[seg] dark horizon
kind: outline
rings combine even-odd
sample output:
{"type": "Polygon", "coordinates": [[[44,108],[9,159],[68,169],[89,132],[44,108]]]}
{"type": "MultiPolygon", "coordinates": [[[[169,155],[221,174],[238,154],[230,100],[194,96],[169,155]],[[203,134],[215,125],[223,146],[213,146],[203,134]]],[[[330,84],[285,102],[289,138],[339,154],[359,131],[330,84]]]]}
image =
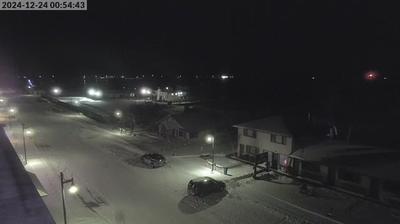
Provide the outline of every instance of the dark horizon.
{"type": "Polygon", "coordinates": [[[331,79],[357,78],[372,70],[395,79],[398,73],[396,54],[400,35],[399,23],[400,19],[393,5],[368,1],[353,1],[330,3],[296,1],[290,4],[271,2],[252,2],[248,4],[227,1],[217,2],[187,3],[174,1],[151,3],[137,3],[129,1],[119,1],[109,5],[98,2],[89,2],[87,12],[1,12],[0,17],[0,25],[4,28],[0,32],[0,55],[2,72],[12,75],[37,74],[55,74],[66,77],[100,73],[185,75],[230,73],[258,80],[264,77],[271,80],[278,76],[290,78],[314,76],[331,79]]]}

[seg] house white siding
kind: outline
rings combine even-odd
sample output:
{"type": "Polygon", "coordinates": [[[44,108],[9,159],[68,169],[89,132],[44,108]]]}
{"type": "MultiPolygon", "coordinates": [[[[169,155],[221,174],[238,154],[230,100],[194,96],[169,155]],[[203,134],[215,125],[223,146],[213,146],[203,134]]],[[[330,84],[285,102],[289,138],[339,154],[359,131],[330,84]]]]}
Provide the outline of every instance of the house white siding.
{"type": "Polygon", "coordinates": [[[239,127],[238,130],[238,155],[239,155],[244,152],[240,152],[240,144],[244,145],[244,149],[246,149],[247,144],[248,145],[256,147],[259,149],[259,153],[266,152],[272,152],[288,156],[292,151],[293,145],[293,141],[291,136],[288,136],[276,133],[269,133],[265,131],[262,131],[252,130],[256,132],[255,137],[245,136],[244,133],[244,129],[246,128],[239,127]],[[284,144],[277,143],[271,141],[271,134],[274,134],[280,136],[284,136],[285,139],[284,144]]]}

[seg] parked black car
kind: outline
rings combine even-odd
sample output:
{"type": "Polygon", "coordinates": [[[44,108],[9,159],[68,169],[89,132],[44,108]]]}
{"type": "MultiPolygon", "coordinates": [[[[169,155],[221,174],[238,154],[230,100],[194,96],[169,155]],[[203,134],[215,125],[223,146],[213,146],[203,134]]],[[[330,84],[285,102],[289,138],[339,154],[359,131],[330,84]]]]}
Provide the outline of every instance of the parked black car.
{"type": "Polygon", "coordinates": [[[154,153],[150,153],[143,155],[141,158],[142,162],[148,166],[153,167],[151,168],[161,167],[165,165],[166,164],[166,160],[164,156],[160,154],[154,153]]]}
{"type": "Polygon", "coordinates": [[[210,177],[199,177],[201,178],[192,179],[188,184],[188,193],[189,195],[198,196],[204,196],[213,193],[217,192],[221,192],[225,190],[226,186],[224,182],[218,181],[210,177]]]}

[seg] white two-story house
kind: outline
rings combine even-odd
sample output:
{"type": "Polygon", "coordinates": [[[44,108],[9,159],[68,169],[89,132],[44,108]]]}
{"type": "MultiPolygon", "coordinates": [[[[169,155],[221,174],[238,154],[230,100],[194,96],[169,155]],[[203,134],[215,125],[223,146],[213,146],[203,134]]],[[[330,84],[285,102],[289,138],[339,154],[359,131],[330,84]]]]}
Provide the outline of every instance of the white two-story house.
{"type": "Polygon", "coordinates": [[[250,159],[251,155],[264,153],[268,156],[268,160],[271,165],[271,168],[278,169],[285,167],[288,161],[288,155],[292,153],[294,149],[293,142],[293,136],[286,123],[285,119],[281,116],[272,116],[266,118],[239,124],[234,126],[238,131],[238,137],[237,156],[244,159],[250,159]]]}

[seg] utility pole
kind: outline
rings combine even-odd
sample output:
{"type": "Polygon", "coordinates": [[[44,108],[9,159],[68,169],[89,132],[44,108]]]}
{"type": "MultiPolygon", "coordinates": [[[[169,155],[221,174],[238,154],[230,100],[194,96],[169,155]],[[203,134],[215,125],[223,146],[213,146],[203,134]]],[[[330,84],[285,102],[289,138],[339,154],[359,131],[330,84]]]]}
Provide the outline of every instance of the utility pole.
{"type": "Polygon", "coordinates": [[[212,172],[214,171],[215,163],[215,137],[213,137],[212,144],[212,172]]]}
{"type": "Polygon", "coordinates": [[[67,224],[67,219],[65,203],[64,188],[64,184],[69,183],[71,182],[73,186],[73,178],[68,179],[64,179],[64,175],[63,172],[60,172],[60,176],[61,190],[62,201],[63,211],[64,224],[67,224]]]}
{"type": "Polygon", "coordinates": [[[23,134],[22,132],[23,137],[23,141],[24,157],[24,164],[27,165],[27,155],[26,148],[25,133],[25,126],[23,122],[22,124],[22,130],[23,134]]]}

